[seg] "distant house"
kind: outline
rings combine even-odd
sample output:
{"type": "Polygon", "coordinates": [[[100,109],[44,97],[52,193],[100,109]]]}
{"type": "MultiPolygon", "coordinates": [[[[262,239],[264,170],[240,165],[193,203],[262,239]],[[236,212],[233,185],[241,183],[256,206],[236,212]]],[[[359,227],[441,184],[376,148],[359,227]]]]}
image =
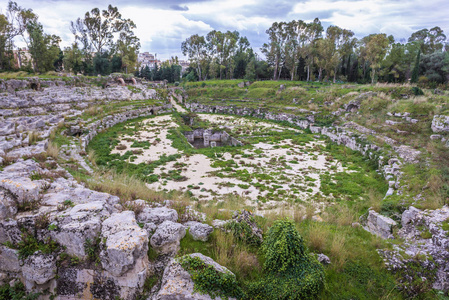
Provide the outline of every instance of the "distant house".
{"type": "Polygon", "coordinates": [[[148,52],[138,53],[138,63],[140,64],[140,68],[144,68],[148,65],[149,69],[154,69],[158,64],[158,67],[161,63],[161,61],[157,59],[157,54],[155,55],[151,54],[148,52]]]}
{"type": "Polygon", "coordinates": [[[181,60],[177,61],[179,62],[179,64],[182,68],[182,73],[184,73],[186,71],[190,64],[189,61],[181,60]]]}
{"type": "Polygon", "coordinates": [[[24,49],[13,50],[14,60],[16,68],[20,68],[32,62],[32,59],[31,54],[28,49],[22,48],[24,49]]]}

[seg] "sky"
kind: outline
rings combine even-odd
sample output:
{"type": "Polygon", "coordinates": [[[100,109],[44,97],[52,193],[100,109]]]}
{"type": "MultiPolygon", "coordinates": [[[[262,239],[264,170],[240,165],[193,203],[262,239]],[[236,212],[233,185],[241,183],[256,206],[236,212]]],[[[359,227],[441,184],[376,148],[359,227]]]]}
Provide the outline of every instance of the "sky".
{"type": "MultiPolygon", "coordinates": [[[[324,28],[333,25],[352,30],[358,38],[374,33],[384,33],[395,36],[396,41],[405,41],[412,33],[424,28],[441,27],[449,38],[449,0],[302,0],[298,1],[278,0],[189,0],[182,1],[172,0],[153,0],[103,1],[93,0],[15,0],[21,7],[30,8],[37,13],[46,33],[59,35],[62,39],[62,47],[68,46],[75,40],[69,29],[71,23],[93,8],[106,9],[108,4],[116,5],[123,17],[133,20],[137,26],[135,32],[141,42],[140,52],[157,53],[158,59],[167,59],[175,55],[184,59],[180,48],[183,41],[193,34],[205,35],[212,30],[229,31],[236,30],[248,38],[253,48],[257,51],[268,39],[265,32],[273,22],[300,20],[309,22],[318,16],[324,28]]],[[[8,1],[0,0],[0,13],[4,13],[8,1]]],[[[16,45],[21,45],[19,40],[16,45]]]]}

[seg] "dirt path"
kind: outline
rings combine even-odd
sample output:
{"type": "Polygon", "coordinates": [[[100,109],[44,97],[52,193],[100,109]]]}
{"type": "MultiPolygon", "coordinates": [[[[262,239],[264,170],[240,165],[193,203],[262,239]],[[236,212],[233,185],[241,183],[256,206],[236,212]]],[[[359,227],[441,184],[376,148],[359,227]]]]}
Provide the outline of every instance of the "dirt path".
{"type": "Polygon", "coordinates": [[[182,113],[186,113],[187,111],[182,107],[174,100],[173,96],[170,96],[170,101],[173,106],[176,110],[177,111],[182,113]]]}

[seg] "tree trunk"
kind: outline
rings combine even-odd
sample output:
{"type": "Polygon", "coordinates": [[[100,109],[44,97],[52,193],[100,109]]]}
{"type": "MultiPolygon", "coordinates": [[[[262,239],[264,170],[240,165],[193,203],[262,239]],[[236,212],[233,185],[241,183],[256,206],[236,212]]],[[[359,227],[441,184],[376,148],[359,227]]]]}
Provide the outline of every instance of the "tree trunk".
{"type": "Polygon", "coordinates": [[[306,81],[308,82],[310,78],[310,65],[307,65],[307,80],[306,81]]]}
{"type": "Polygon", "coordinates": [[[372,68],[372,79],[371,84],[374,84],[375,72],[375,68],[372,68]]]}
{"type": "Polygon", "coordinates": [[[275,61],[274,68],[273,80],[276,80],[277,73],[278,67],[278,58],[277,56],[275,61]]]}

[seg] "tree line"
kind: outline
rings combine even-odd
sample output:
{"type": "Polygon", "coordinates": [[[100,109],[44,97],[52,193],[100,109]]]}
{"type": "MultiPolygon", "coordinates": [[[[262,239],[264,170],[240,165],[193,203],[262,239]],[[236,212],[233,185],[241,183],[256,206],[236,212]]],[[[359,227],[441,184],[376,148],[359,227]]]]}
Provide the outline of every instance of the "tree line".
{"type": "Polygon", "coordinates": [[[202,80],[219,78],[274,79],[334,81],[344,81],[364,83],[377,81],[388,82],[419,82],[425,84],[440,84],[449,82],[449,45],[446,40],[446,36],[440,27],[419,30],[411,35],[407,42],[397,42],[392,35],[388,36],[384,33],[372,34],[357,40],[353,31],[335,26],[330,26],[325,30],[318,18],[308,23],[302,20],[287,22],[276,22],[267,30],[268,40],[260,49],[266,60],[257,58],[246,37],[240,37],[238,32],[229,32],[212,31],[205,36],[193,35],[186,39],[181,46],[183,54],[188,56],[191,63],[190,80],[202,80]]]}
{"type": "Polygon", "coordinates": [[[61,71],[64,67],[64,71],[89,75],[107,75],[113,72],[122,72],[131,73],[138,69],[137,60],[137,54],[140,47],[139,39],[132,31],[137,27],[132,20],[123,18],[117,8],[110,5],[106,9],[102,10],[95,8],[85,13],[84,17],[71,22],[70,30],[74,36],[74,41],[70,47],[60,48],[61,38],[55,35],[45,34],[42,24],[38,20],[38,15],[31,9],[22,8],[15,2],[9,1],[4,14],[0,14],[0,71],[12,71],[19,70],[42,73],[49,71],[61,71]],[[14,53],[14,40],[19,37],[23,39],[30,56],[29,60],[20,49],[14,53]],[[17,59],[21,64],[20,70],[16,64],[17,59]]]}

